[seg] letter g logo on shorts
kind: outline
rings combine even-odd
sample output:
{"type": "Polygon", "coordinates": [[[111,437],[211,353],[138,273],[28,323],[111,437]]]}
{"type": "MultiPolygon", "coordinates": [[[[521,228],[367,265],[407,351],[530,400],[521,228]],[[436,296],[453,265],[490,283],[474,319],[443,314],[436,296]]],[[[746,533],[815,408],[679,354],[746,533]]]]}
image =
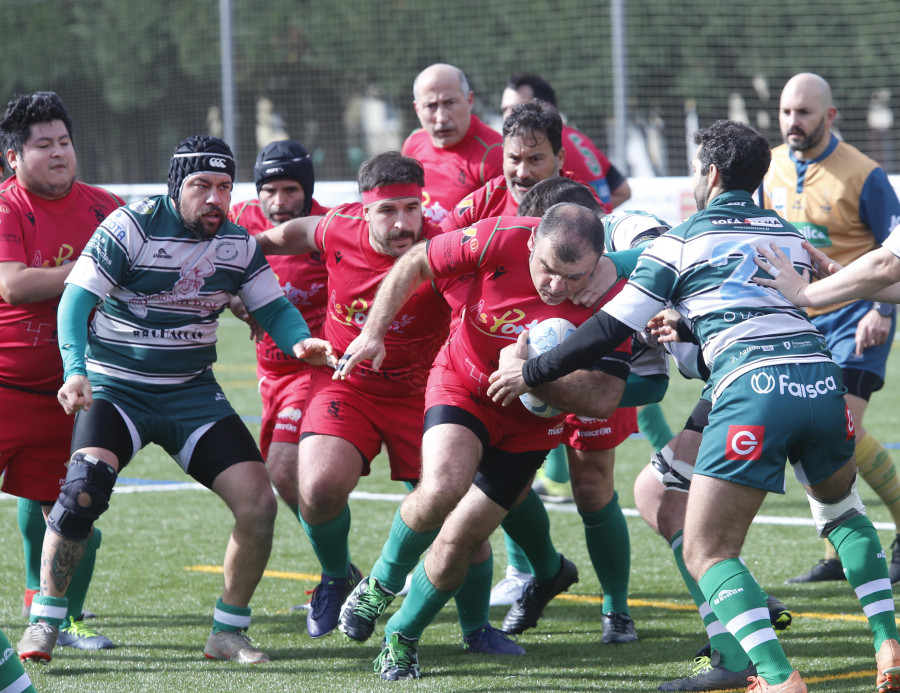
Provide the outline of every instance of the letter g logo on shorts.
{"type": "Polygon", "coordinates": [[[760,372],[753,375],[751,379],[751,386],[754,391],[759,394],[768,394],[774,390],[776,381],[774,377],[769,374],[764,372],[760,372]]]}
{"type": "Polygon", "coordinates": [[[725,455],[725,459],[737,461],[748,461],[760,459],[764,441],[765,427],[758,425],[731,425],[728,430],[725,455]]]}

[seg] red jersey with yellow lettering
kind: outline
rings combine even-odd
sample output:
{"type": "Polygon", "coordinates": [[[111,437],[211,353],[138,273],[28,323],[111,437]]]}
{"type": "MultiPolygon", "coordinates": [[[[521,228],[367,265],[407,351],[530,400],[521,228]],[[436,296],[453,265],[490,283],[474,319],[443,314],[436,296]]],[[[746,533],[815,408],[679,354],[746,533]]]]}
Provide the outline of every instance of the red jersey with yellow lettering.
{"type": "MultiPolygon", "coordinates": [[[[489,375],[498,368],[500,350],[516,341],[521,332],[550,317],[565,318],[577,326],[589,318],[601,304],[590,307],[581,306],[567,300],[558,305],[549,305],[541,299],[534,285],[529,268],[529,240],[540,219],[531,217],[502,217],[483,220],[468,228],[440,235],[430,240],[428,246],[428,262],[437,279],[437,287],[457,276],[471,274],[462,310],[462,318],[435,363],[462,376],[473,394],[516,417],[534,422],[536,418],[519,402],[504,408],[485,397],[489,375]]],[[[630,338],[609,355],[609,363],[630,361],[630,338]]],[[[561,414],[557,420],[562,421],[566,414],[561,414]]]]}
{"type": "MultiPolygon", "coordinates": [[[[440,227],[443,232],[451,231],[463,228],[483,219],[502,216],[516,216],[518,204],[510,193],[505,176],[501,174],[464,198],[455,206],[450,214],[441,222],[440,227]]],[[[576,181],[580,183],[586,182],[568,168],[560,171],[559,175],[576,181]]],[[[610,211],[608,206],[602,202],[594,190],[594,196],[606,212],[610,211]]]]}
{"type": "MultiPolygon", "coordinates": [[[[75,261],[96,229],[107,216],[124,203],[122,199],[100,188],[76,181],[70,193],[58,200],[46,200],[27,191],[13,177],[0,184],[0,262],[22,262],[28,267],[53,267],[75,261]]],[[[62,364],[56,337],[58,296],[44,301],[11,306],[0,298],[0,384],[30,391],[55,395],[62,382],[62,364]]]]}
{"type": "MultiPolygon", "coordinates": [[[[371,246],[368,224],[363,216],[363,204],[349,203],[334,207],[319,223],[315,232],[315,243],[324,256],[328,275],[327,310],[324,335],[338,353],[344,353],[347,347],[360,333],[379,285],[394,264],[396,258],[378,252],[371,246]]],[[[449,307],[430,282],[423,282],[398,311],[384,341],[387,354],[379,371],[371,370],[371,363],[365,362],[352,371],[347,381],[351,386],[373,394],[401,397],[423,392],[429,370],[435,355],[447,336],[449,321],[449,307]]],[[[432,238],[441,232],[425,218],[422,238],[432,238]]]]}
{"type": "MultiPolygon", "coordinates": [[[[306,321],[312,336],[320,336],[326,310],[326,290],[327,276],[324,259],[321,253],[314,252],[297,255],[267,255],[267,260],[275,273],[286,297],[298,308],[306,321]]],[[[259,377],[282,374],[312,368],[308,363],[288,355],[278,348],[267,333],[256,346],[259,377]]],[[[228,215],[229,220],[244,227],[252,236],[274,227],[265,215],[258,200],[249,200],[232,206],[228,215]]],[[[310,216],[323,216],[330,210],[313,199],[310,216]]]]}
{"type": "Polygon", "coordinates": [[[453,147],[443,148],[435,147],[429,134],[421,128],[413,131],[403,144],[402,153],[421,162],[425,170],[425,182],[423,204],[426,217],[438,225],[464,196],[477,189],[502,172],[502,136],[472,114],[469,127],[463,139],[453,147]]]}

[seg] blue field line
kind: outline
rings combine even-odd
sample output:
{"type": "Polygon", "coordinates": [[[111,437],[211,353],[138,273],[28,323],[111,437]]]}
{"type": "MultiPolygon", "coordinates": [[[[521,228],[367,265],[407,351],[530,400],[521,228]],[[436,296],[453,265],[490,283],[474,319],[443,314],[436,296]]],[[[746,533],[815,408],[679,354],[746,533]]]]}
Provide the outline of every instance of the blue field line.
{"type": "MultiPolygon", "coordinates": [[[[204,486],[194,481],[186,482],[129,478],[120,478],[115,487],[114,495],[135,493],[192,490],[206,490],[204,486]]],[[[753,521],[754,524],[815,527],[811,518],[758,515],[753,521]]],[[[381,502],[400,503],[405,497],[407,493],[376,493],[361,491],[355,491],[350,494],[352,500],[367,500],[381,502]]],[[[549,512],[578,513],[577,508],[574,503],[544,503],[549,512]]],[[[873,522],[876,529],[886,531],[895,531],[895,524],[888,522],[873,522]]],[[[623,514],[629,517],[639,517],[638,510],[631,508],[622,508],[623,514]]],[[[0,502],[17,500],[15,496],[0,493],[0,502]]]]}

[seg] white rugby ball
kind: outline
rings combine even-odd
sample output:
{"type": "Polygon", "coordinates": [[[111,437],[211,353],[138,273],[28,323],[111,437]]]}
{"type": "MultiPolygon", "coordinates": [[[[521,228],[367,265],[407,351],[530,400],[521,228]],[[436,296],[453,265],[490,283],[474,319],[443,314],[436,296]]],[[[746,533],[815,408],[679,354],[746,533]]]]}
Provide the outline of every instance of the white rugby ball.
{"type": "MultiPolygon", "coordinates": [[[[532,358],[556,347],[576,330],[575,325],[566,319],[560,318],[550,318],[540,322],[527,331],[528,358],[532,358]]],[[[548,418],[560,415],[562,411],[546,403],[530,392],[520,395],[520,400],[527,410],[536,416],[548,418]]]]}

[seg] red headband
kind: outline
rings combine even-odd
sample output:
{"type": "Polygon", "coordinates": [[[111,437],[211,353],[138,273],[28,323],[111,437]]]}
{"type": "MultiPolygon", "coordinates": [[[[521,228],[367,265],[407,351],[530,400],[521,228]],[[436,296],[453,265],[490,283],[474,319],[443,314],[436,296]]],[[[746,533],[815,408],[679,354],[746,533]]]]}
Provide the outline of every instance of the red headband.
{"type": "Polygon", "coordinates": [[[382,200],[413,197],[422,200],[422,187],[414,183],[398,183],[383,186],[362,192],[362,201],[365,206],[382,200]]]}

